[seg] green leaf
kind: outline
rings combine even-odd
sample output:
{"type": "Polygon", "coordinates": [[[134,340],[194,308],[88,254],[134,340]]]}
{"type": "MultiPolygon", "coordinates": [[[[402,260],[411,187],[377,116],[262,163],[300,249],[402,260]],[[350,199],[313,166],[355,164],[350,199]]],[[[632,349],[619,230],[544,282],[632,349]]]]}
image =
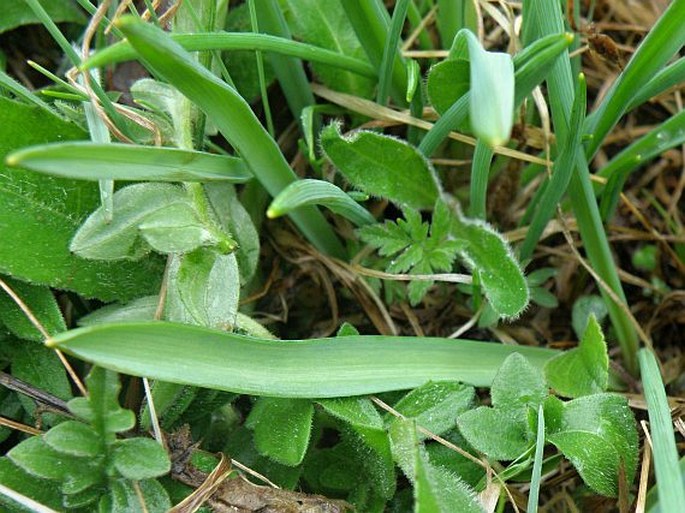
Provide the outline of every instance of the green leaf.
{"type": "MultiPolygon", "coordinates": [[[[435,208],[429,234],[429,227],[427,223],[423,223],[419,212],[405,208],[404,213],[406,220],[399,219],[397,222],[387,221],[383,224],[366,225],[359,230],[360,238],[365,242],[377,248],[381,256],[396,256],[386,270],[392,273],[410,272],[414,274],[427,274],[450,270],[458,250],[463,246],[459,241],[449,240],[450,213],[442,202],[438,202],[435,208]]],[[[430,281],[416,281],[409,284],[409,297],[412,305],[418,304],[427,290],[434,283],[430,281]]]]}
{"type": "Polygon", "coordinates": [[[513,61],[510,55],[505,53],[485,51],[475,35],[467,30],[463,30],[458,33],[464,35],[468,41],[470,65],[470,118],[474,134],[492,147],[504,145],[509,139],[513,124],[514,112],[514,96],[515,86],[513,61]]]}
{"type": "Polygon", "coordinates": [[[583,336],[586,331],[592,317],[598,322],[602,322],[608,314],[607,306],[605,301],[601,296],[595,295],[589,295],[585,296],[581,296],[574,302],[572,310],[572,326],[575,333],[579,340],[582,340],[583,336]]]}
{"type": "MultiPolygon", "coordinates": [[[[46,287],[34,285],[7,277],[2,278],[22,300],[45,328],[48,333],[58,333],[66,330],[66,325],[52,291],[46,287]]],[[[0,320],[10,332],[19,338],[34,341],[43,341],[43,335],[36,329],[23,312],[10,297],[3,292],[0,296],[0,320]]]]}
{"type": "MultiPolygon", "coordinates": [[[[99,193],[96,184],[43,176],[30,172],[1,166],[3,179],[0,183],[0,243],[0,272],[31,282],[63,289],[74,290],[87,297],[97,297],[102,300],[127,299],[152,292],[159,287],[162,268],[158,260],[148,260],[138,263],[116,263],[88,262],[69,252],[69,242],[80,223],[99,203],[99,193]]],[[[0,159],[4,157],[8,152],[28,145],[41,144],[57,140],[67,141],[85,137],[85,133],[75,126],[65,122],[45,110],[0,98],[0,108],[4,121],[0,126],[0,159]]]]}
{"type": "Polygon", "coordinates": [[[279,217],[301,206],[308,205],[321,205],[346,218],[359,226],[375,223],[375,219],[372,215],[338,187],[331,183],[322,180],[302,179],[289,185],[273,200],[267,211],[267,217],[272,218],[279,217]]]}
{"type": "Polygon", "coordinates": [[[301,463],[306,453],[311,434],[312,420],[314,409],[311,401],[300,399],[291,399],[262,397],[254,405],[245,424],[254,431],[255,446],[260,453],[284,465],[295,466],[301,463]]]}
{"type": "Polygon", "coordinates": [[[75,456],[88,457],[92,458],[97,456],[104,448],[97,432],[90,426],[81,422],[73,421],[66,421],[51,429],[44,435],[44,439],[47,444],[58,452],[75,456]]]}
{"type": "Polygon", "coordinates": [[[677,511],[685,508],[685,485],[683,481],[683,460],[678,464],[678,449],[673,430],[673,422],[671,418],[671,412],[656,358],[652,352],[647,349],[641,349],[638,355],[650,422],[650,427],[660,511],[677,511]]]}
{"type": "Polygon", "coordinates": [[[133,480],[139,480],[157,477],[168,473],[170,469],[170,461],[163,447],[154,440],[146,438],[133,438],[129,439],[116,441],[113,445],[112,456],[112,463],[114,467],[123,477],[133,480]]]}
{"type": "Polygon", "coordinates": [[[259,260],[260,250],[259,234],[249,214],[238,198],[234,187],[229,184],[206,184],[205,191],[209,202],[223,231],[231,235],[238,244],[235,254],[240,272],[241,285],[248,283],[256,271],[259,260]]]}
{"type": "Polygon", "coordinates": [[[199,327],[158,321],[145,323],[120,323],[79,328],[52,337],[48,344],[86,360],[133,375],[144,376],[165,381],[256,395],[303,398],[348,396],[414,388],[430,381],[460,381],[477,386],[489,386],[497,369],[509,354],[520,351],[538,369],[556,352],[548,349],[451,339],[380,336],[348,336],[336,338],[282,341],[248,337],[199,327]]]}
{"type": "Polygon", "coordinates": [[[460,256],[473,272],[477,272],[480,279],[480,283],[493,309],[501,316],[507,318],[515,318],[521,314],[528,304],[530,295],[529,289],[522,271],[507,242],[497,231],[484,221],[465,218],[458,211],[452,231],[452,235],[459,241],[463,243],[459,249],[460,256]]]}
{"type": "MultiPolygon", "coordinates": [[[[273,197],[297,178],[286,161],[276,143],[268,134],[252,111],[249,105],[234,88],[221,81],[198,63],[166,34],[160,29],[131,17],[122,17],[117,24],[150,69],[167,80],[199,107],[218,128],[221,133],[242,157],[254,175],[273,197]]],[[[316,209],[309,207],[294,213],[290,216],[308,239],[322,251],[334,256],[343,254],[342,246],[321,214],[316,209]]]]}
{"type": "Polygon", "coordinates": [[[114,441],[116,433],[126,431],[132,428],[135,423],[135,417],[131,411],[123,409],[119,406],[118,394],[121,387],[118,374],[99,367],[94,367],[86,379],[89,394],[87,398],[80,397],[71,400],[68,404],[70,410],[77,416],[82,418],[91,424],[105,444],[110,444],[114,441]]]}
{"type": "Polygon", "coordinates": [[[513,410],[530,408],[537,409],[538,405],[542,403],[549,393],[542,373],[538,368],[533,367],[527,359],[521,353],[514,353],[503,362],[493,381],[491,392],[492,403],[494,407],[504,410],[513,410]]]}
{"type": "MultiPolygon", "coordinates": [[[[344,6],[336,2],[324,4],[316,0],[281,0],[284,15],[294,37],[305,42],[330,50],[342,55],[355,58],[368,64],[368,60],[346,15],[344,6]]],[[[325,85],[340,91],[363,97],[370,97],[374,85],[372,81],[357,74],[342,70],[332,66],[323,64],[313,64],[312,69],[325,85]]]]}
{"type": "Polygon", "coordinates": [[[484,407],[480,407],[463,413],[459,418],[458,423],[461,432],[469,443],[477,450],[496,460],[515,460],[531,447],[531,434],[528,427],[527,418],[523,412],[514,410],[507,410],[484,407]]]}
{"type": "MultiPolygon", "coordinates": [[[[430,382],[411,391],[394,405],[394,409],[406,417],[415,420],[417,425],[427,429],[435,434],[440,435],[452,428],[456,425],[458,416],[470,406],[474,398],[474,387],[455,382],[436,383],[430,382]]],[[[393,419],[393,424],[400,419],[393,419]]]]}
{"type": "MultiPolygon", "coordinates": [[[[20,26],[40,23],[33,10],[24,1],[19,2],[9,2],[3,5],[3,13],[0,19],[0,33],[8,31],[20,26]]],[[[72,0],[41,0],[41,4],[52,20],[56,23],[77,23],[84,24],[86,20],[82,13],[72,0]]]]}
{"type": "Polygon", "coordinates": [[[148,479],[137,483],[140,495],[137,492],[132,482],[123,480],[112,481],[110,484],[109,493],[101,498],[99,505],[99,513],[128,513],[134,511],[146,511],[149,513],[166,513],[172,506],[169,496],[165,489],[155,479],[148,479]]]}
{"type": "Polygon", "coordinates": [[[615,497],[618,493],[619,468],[623,467],[628,485],[632,483],[636,472],[638,456],[638,439],[634,416],[625,398],[612,394],[596,394],[579,398],[563,404],[560,422],[555,431],[550,431],[555,427],[550,424],[547,439],[553,444],[572,462],[587,485],[600,494],[615,497]]]}
{"type": "Polygon", "coordinates": [[[162,206],[153,212],[149,212],[137,226],[141,236],[149,246],[156,251],[163,253],[187,253],[200,247],[217,245],[219,241],[200,218],[194,206],[186,202],[179,203],[162,206]]]}
{"type": "Polygon", "coordinates": [[[396,483],[394,465],[389,437],[380,415],[368,398],[341,398],[318,401],[328,413],[345,423],[349,428],[350,442],[354,448],[357,455],[370,478],[374,487],[384,498],[389,499],[394,495],[396,483]]]}
{"type": "Polygon", "coordinates": [[[515,352],[505,360],[494,379],[492,385],[491,394],[493,407],[481,407],[463,413],[458,420],[459,427],[463,435],[472,446],[490,457],[501,460],[513,460],[517,458],[529,448],[534,437],[528,422],[529,409],[537,409],[547,396],[547,389],[541,371],[533,367],[524,356],[515,352]]]}
{"type": "Polygon", "coordinates": [[[240,290],[240,283],[237,261],[234,254],[222,255],[208,249],[201,249],[191,253],[173,257],[168,269],[168,281],[166,311],[166,318],[202,326],[226,329],[235,326],[240,290]]]}
{"type": "Polygon", "coordinates": [[[95,181],[104,179],[121,180],[158,181],[199,181],[206,182],[215,180],[242,183],[253,177],[241,159],[232,157],[174,148],[132,145],[128,144],[98,144],[87,142],[68,142],[28,147],[10,154],[5,158],[8,165],[61,177],[95,181]]]}
{"type": "Polygon", "coordinates": [[[111,304],[100,308],[80,318],[77,323],[81,326],[91,326],[97,324],[120,322],[145,321],[153,320],[159,301],[159,297],[155,295],[138,298],[128,303],[124,304],[111,304]]]}
{"type": "Polygon", "coordinates": [[[388,199],[400,205],[418,209],[432,208],[438,197],[440,191],[431,165],[417,149],[402,140],[368,131],[360,130],[345,136],[340,135],[340,124],[334,123],[324,128],[321,134],[322,147],[327,156],[353,186],[371,195],[388,199]]]}
{"type": "MultiPolygon", "coordinates": [[[[61,494],[58,487],[48,481],[40,479],[24,471],[21,467],[16,465],[7,457],[0,457],[0,483],[11,489],[35,500],[48,507],[52,508],[57,511],[63,507],[61,494]]],[[[25,512],[30,510],[21,507],[0,493],[0,504],[8,508],[13,508],[7,510],[14,512],[25,512]]]]}
{"type": "MultiPolygon", "coordinates": [[[[468,61],[461,59],[451,59],[440,62],[431,67],[429,72],[426,86],[427,88],[427,93],[431,103],[437,112],[442,115],[458,100],[469,91],[470,83],[470,67],[468,61]]],[[[464,120],[459,127],[468,126],[464,120]]]]}
{"type": "Polygon", "coordinates": [[[416,451],[416,475],[414,488],[415,508],[414,513],[451,513],[455,512],[472,513],[482,513],[484,510],[473,490],[468,487],[458,476],[441,467],[435,466],[420,451],[416,451]]]}
{"type": "Polygon", "coordinates": [[[53,450],[39,435],[24,441],[17,445],[7,453],[8,457],[25,471],[36,477],[61,482],[63,493],[77,493],[101,481],[102,475],[89,459],[72,456],[53,450]]]}
{"type": "MultiPolygon", "coordinates": [[[[158,234],[155,230],[155,219],[162,221],[167,216],[173,216],[179,210],[184,214],[191,216],[191,224],[194,211],[186,194],[180,187],[174,185],[143,183],[129,186],[119,190],[113,196],[113,220],[109,220],[103,207],[98,208],[79,229],[70,245],[71,250],[84,258],[113,260],[118,259],[139,259],[150,251],[150,247],[141,236],[139,229],[141,224],[151,218],[147,236],[159,245],[163,242],[157,239],[158,234]],[[160,217],[151,217],[158,213],[160,217]]],[[[166,232],[162,229],[162,238],[166,232]]]]}
{"type": "Polygon", "coordinates": [[[609,358],[602,330],[592,313],[587,327],[578,347],[561,354],[548,361],[545,367],[545,375],[550,386],[560,395],[574,398],[606,391],[608,384],[608,372],[609,358]]]}
{"type": "MultiPolygon", "coordinates": [[[[71,387],[64,367],[55,353],[44,346],[20,341],[12,346],[12,372],[13,376],[53,395],[66,400],[72,397],[71,387]]],[[[36,412],[36,403],[27,396],[20,395],[19,399],[26,411],[33,416],[36,412]]],[[[50,414],[43,418],[49,426],[56,422],[57,418],[50,414]]]]}

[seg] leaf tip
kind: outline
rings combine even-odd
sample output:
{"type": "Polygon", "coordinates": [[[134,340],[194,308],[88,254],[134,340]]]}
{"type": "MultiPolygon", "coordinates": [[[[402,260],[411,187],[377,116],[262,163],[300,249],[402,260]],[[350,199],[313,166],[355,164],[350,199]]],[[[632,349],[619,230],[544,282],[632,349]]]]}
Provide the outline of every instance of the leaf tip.
{"type": "Polygon", "coordinates": [[[575,40],[575,36],[574,34],[570,32],[566,32],[564,35],[565,39],[568,43],[570,45],[575,40]]]}

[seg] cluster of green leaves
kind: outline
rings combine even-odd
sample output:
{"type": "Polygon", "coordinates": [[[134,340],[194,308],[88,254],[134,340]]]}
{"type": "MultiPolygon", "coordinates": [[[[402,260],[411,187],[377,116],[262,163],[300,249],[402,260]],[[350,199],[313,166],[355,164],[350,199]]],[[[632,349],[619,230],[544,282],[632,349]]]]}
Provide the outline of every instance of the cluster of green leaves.
{"type": "Polygon", "coordinates": [[[113,512],[144,510],[152,512],[165,512],[172,506],[167,492],[155,478],[170,472],[170,461],[163,447],[152,439],[140,437],[117,438],[117,434],[131,430],[136,422],[133,412],[121,408],[117,400],[120,388],[119,377],[116,373],[95,367],[87,379],[89,396],[74,398],[68,404],[68,408],[78,420],[65,420],[42,435],[30,437],[18,444],[0,459],[0,482],[18,492],[39,501],[46,506],[62,510],[113,512]]]}
{"type": "MultiPolygon", "coordinates": [[[[327,255],[346,258],[357,242],[345,246],[315,206],[324,206],[358,226],[358,238],[378,250],[386,271],[419,274],[447,272],[462,264],[473,273],[473,309],[486,297],[480,326],[521,315],[530,300],[551,307],[556,302],[541,286],[551,275],[545,269],[525,277],[511,246],[484,218],[492,157],[506,145],[517,108],[546,79],[558,143],[552,175],[537,192],[522,223],[531,224],[519,256],[527,259],[568,188],[591,263],[619,298],[623,297],[594,196],[599,191],[605,220],[610,215],[623,182],[641,161],[683,141],[676,115],[667,130],[650,134],[617,156],[600,174],[609,179],[603,192],[591,187],[586,162],[627,107],[683,80],[677,62],[652,79],[639,65],[658,72],[685,38],[685,31],[670,22],[684,12],[685,2],[676,0],[597,110],[586,118],[585,81],[572,77],[559,2],[524,1],[523,49],[514,55],[486,51],[474,35],[471,2],[455,2],[462,14],[436,24],[449,57],[431,68],[423,92],[418,65],[401,57],[398,43],[405,16],[415,28],[431,2],[398,1],[391,18],[382,1],[325,3],[308,0],[265,0],[250,14],[251,1],[226,15],[227,2],[199,0],[182,4],[171,35],[132,16],[118,20],[114,32],[126,38],[82,64],[53,21],[79,21],[71,2],[27,0],[31,16],[17,17],[0,30],[38,19],[50,30],[74,64],[86,69],[138,57],[155,77],[134,84],[135,114],[153,120],[166,147],[150,147],[151,135],[118,115],[93,74],[91,82],[105,112],[134,145],[105,144],[88,112],[90,99],[60,80],[49,105],[1,71],[0,86],[14,98],[0,96],[0,156],[5,158],[0,194],[0,272],[18,278],[10,282],[53,335],[67,329],[50,287],[115,304],[80,319],[86,327],[53,336],[48,344],[88,361],[134,375],[156,378],[151,394],[166,429],[187,421],[212,444],[290,488],[301,479],[314,491],[345,496],[362,511],[381,511],[389,501],[399,510],[432,511],[480,511],[475,493],[485,485],[481,468],[427,438],[418,425],[494,460],[511,461],[501,475],[506,479],[543,466],[543,445],[550,442],[574,464],[586,483],[598,493],[615,496],[622,476],[632,482],[636,464],[636,436],[631,412],[621,397],[606,393],[608,357],[598,325],[581,312],[574,324],[581,346],[561,356],[543,349],[499,345],[425,338],[363,337],[346,328],[338,338],[280,342],[239,310],[240,294],[256,275],[260,222],[270,195],[269,217],[287,214],[310,242],[327,255]],[[318,138],[324,158],[340,173],[339,183],[393,203],[405,217],[380,223],[347,192],[326,180],[298,180],[277,144],[247,104],[273,80],[278,80],[294,119],[299,120],[313,168],[319,169],[318,138]],[[299,58],[310,62],[313,75],[326,86],[369,100],[375,92],[381,108],[389,98],[419,117],[427,100],[441,116],[426,135],[409,129],[406,141],[366,129],[343,132],[341,122],[322,126],[312,90],[299,58]],[[466,217],[428,160],[454,128],[477,137],[466,217]],[[238,409],[229,405],[237,393],[257,394],[243,426],[235,426],[238,409]],[[382,415],[369,399],[357,396],[379,392],[404,418],[382,415]],[[491,386],[492,405],[474,407],[474,386],[491,386]],[[413,485],[413,496],[397,489],[397,465],[413,485]],[[238,156],[229,156],[208,138],[219,133],[238,156]],[[163,311],[158,312],[158,290],[164,273],[167,285],[163,311]],[[233,53],[243,49],[270,52],[265,71],[260,55],[233,53]],[[144,182],[113,189],[111,179],[144,182]],[[325,435],[330,428],[340,433],[332,447],[325,435]],[[596,134],[584,149],[582,133],[596,134]],[[549,396],[548,385],[569,401],[549,396]],[[168,322],[143,323],[160,314],[168,322]],[[232,185],[248,182],[240,195],[232,185]],[[167,256],[166,274],[159,255],[167,256]]],[[[97,370],[90,378],[91,398],[72,401],[72,412],[87,422],[60,423],[45,435],[18,444],[5,461],[7,479],[26,475],[27,489],[11,480],[11,487],[43,500],[44,479],[59,486],[44,502],[61,508],[97,503],[105,510],[122,511],[139,499],[168,508],[166,493],[153,478],[165,472],[160,449],[147,439],[116,440],[115,433],[132,427],[132,415],[117,407],[113,375],[97,370]],[[130,458],[132,452],[151,454],[149,466],[130,458]],[[61,470],[46,469],[45,461],[62,462],[61,470]]],[[[64,371],[48,348],[15,339],[43,340],[8,299],[0,301],[0,319],[12,338],[3,348],[15,375],[66,399],[71,396],[64,371]]],[[[604,297],[629,369],[635,364],[635,337],[624,310],[604,297]]],[[[2,410],[33,416],[35,405],[8,392],[2,410]]],[[[432,282],[416,280],[407,287],[410,302],[419,304],[432,282]]],[[[418,44],[431,49],[430,37],[423,31],[418,44]]],[[[438,0],[443,15],[456,7],[438,0]]],[[[140,424],[147,427],[149,411],[143,410],[140,424]]]]}

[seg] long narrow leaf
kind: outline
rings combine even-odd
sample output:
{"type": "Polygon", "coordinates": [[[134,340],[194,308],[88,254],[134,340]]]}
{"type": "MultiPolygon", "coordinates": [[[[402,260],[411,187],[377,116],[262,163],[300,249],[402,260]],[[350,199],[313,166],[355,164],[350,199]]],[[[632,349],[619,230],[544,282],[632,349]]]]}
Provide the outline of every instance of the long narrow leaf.
{"type": "Polygon", "coordinates": [[[619,76],[592,117],[588,118],[584,132],[593,134],[593,138],[588,145],[586,151],[586,156],[593,156],[602,143],[606,136],[625,112],[631,100],[685,43],[685,0],[673,0],[642,42],[624,70],[619,76]]]}
{"type": "Polygon", "coordinates": [[[103,180],[192,181],[227,181],[241,184],[253,177],[242,159],[201,152],[162,147],[137,146],[122,144],[98,144],[86,142],[70,142],[34,146],[17,151],[7,156],[6,160],[7,164],[57,176],[89,180],[103,180]]]}
{"type": "MultiPolygon", "coordinates": [[[[195,62],[188,53],[175,43],[161,30],[151,25],[143,23],[132,17],[123,17],[117,24],[147,65],[156,73],[162,76],[200,107],[215,124],[226,138],[241,155],[252,172],[273,197],[288,185],[297,179],[274,140],[270,137],[252,111],[248,103],[232,88],[195,62]]],[[[314,207],[306,207],[290,214],[291,218],[309,240],[323,252],[338,256],[344,254],[341,244],[321,214],[314,207]]]]}
{"type": "Polygon", "coordinates": [[[281,192],[272,202],[267,211],[267,217],[275,218],[286,214],[294,209],[307,205],[320,205],[328,208],[332,211],[348,219],[358,226],[376,223],[375,219],[371,214],[337,186],[326,181],[310,179],[304,179],[293,183],[281,192]]]}
{"type": "Polygon", "coordinates": [[[658,487],[659,507],[662,512],[668,512],[685,511],[685,489],[681,475],[678,458],[678,450],[675,440],[670,410],[656,359],[653,353],[647,349],[640,349],[638,356],[650,423],[654,464],[658,487]]]}
{"type": "Polygon", "coordinates": [[[99,325],[68,331],[51,338],[49,345],[101,366],[136,376],[144,376],[165,381],[249,394],[285,397],[333,397],[358,395],[413,388],[429,381],[461,381],[478,386],[489,386],[498,368],[509,354],[518,352],[526,356],[532,364],[540,368],[557,352],[545,349],[450,339],[379,336],[349,336],[337,338],[284,341],[250,338],[230,333],[192,326],[162,322],[99,325]]]}
{"type": "Polygon", "coordinates": [[[631,173],[650,160],[668,149],[685,143],[685,111],[680,111],[623,150],[617,155],[603,168],[596,174],[609,179],[602,195],[601,209],[602,217],[605,222],[609,220],[613,214],[625,182],[631,173]]]}
{"type": "MultiPolygon", "coordinates": [[[[224,51],[241,50],[252,50],[277,53],[309,61],[333,66],[343,69],[371,78],[376,78],[376,73],[373,67],[367,62],[349,56],[312,45],[276,36],[265,34],[217,32],[217,33],[179,34],[170,34],[171,39],[180,45],[187,51],[197,51],[220,50],[224,51]]],[[[83,63],[81,67],[87,69],[94,68],[134,59],[138,56],[129,41],[123,41],[112,45],[96,53],[83,63]]]]}
{"type": "Polygon", "coordinates": [[[563,148],[555,161],[549,185],[545,187],[530,225],[520,251],[520,259],[525,260],[531,256],[536,245],[549,220],[553,217],[557,205],[565,193],[571,180],[577,150],[581,142],[582,126],[586,109],[586,82],[582,74],[578,80],[571,116],[569,131],[563,148]]]}

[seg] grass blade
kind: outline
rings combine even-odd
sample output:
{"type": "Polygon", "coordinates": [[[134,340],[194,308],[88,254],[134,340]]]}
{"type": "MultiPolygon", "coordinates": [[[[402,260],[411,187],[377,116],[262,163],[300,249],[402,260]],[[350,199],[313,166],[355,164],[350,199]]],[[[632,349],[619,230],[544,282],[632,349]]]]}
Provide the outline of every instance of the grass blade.
{"type": "Polygon", "coordinates": [[[93,180],[201,181],[227,181],[242,184],[253,177],[242,159],[202,152],[161,147],[138,146],[122,144],[100,144],[85,142],[70,142],[34,146],[17,151],[7,156],[6,161],[8,165],[24,168],[43,173],[70,178],[93,180]]]}
{"type": "Polygon", "coordinates": [[[573,173],[577,150],[581,143],[582,125],[585,118],[586,104],[586,85],[585,78],[581,75],[578,80],[572,109],[570,126],[564,146],[554,163],[551,177],[541,196],[525,238],[520,250],[520,259],[525,260],[531,257],[535,247],[548,222],[554,215],[556,207],[568,188],[573,173]]]}
{"type": "Polygon", "coordinates": [[[626,181],[630,174],[651,159],[659,155],[668,149],[685,143],[685,111],[680,111],[653,130],[623,150],[596,174],[609,180],[604,188],[600,207],[602,219],[606,222],[612,217],[619,200],[620,194],[626,181]]]}
{"type": "Polygon", "coordinates": [[[337,338],[283,341],[252,338],[194,326],[162,322],[99,325],[68,331],[53,337],[47,344],[90,362],[124,373],[172,382],[249,394],[279,397],[333,397],[359,395],[413,388],[429,381],[461,381],[478,386],[489,386],[498,368],[509,354],[519,351],[540,369],[557,351],[538,348],[449,339],[379,336],[349,336],[337,338]]]}
{"type": "MultiPolygon", "coordinates": [[[[569,187],[569,194],[580,232],[591,264],[599,276],[613,291],[621,301],[625,303],[625,297],[607,237],[602,224],[598,206],[596,201],[586,157],[582,148],[578,147],[576,153],[575,169],[569,187]]],[[[565,54],[563,58],[557,59],[547,80],[551,110],[557,137],[563,140],[567,137],[574,96],[574,87],[569,56],[565,54]]],[[[602,288],[600,291],[606,302],[613,325],[615,329],[627,369],[634,374],[637,370],[636,352],[638,345],[636,332],[628,315],[602,288]]],[[[563,33],[563,15],[560,4],[543,0],[530,0],[527,7],[536,11],[533,17],[538,23],[538,35],[558,34],[563,33]]]]}
{"type": "Polygon", "coordinates": [[[395,58],[399,49],[398,44],[408,9],[411,0],[398,0],[393,10],[392,19],[389,32],[385,42],[379,72],[379,80],[377,94],[377,103],[383,105],[387,105],[388,93],[392,79],[392,70],[395,58]]]}
{"type": "MultiPolygon", "coordinates": [[[[358,38],[371,62],[378,71],[379,77],[382,70],[383,53],[390,30],[390,20],[386,9],[381,0],[367,0],[363,2],[356,0],[343,0],[342,4],[358,38]]],[[[398,47],[393,55],[390,91],[394,102],[403,107],[406,103],[405,96],[407,88],[407,72],[398,47]]]]}
{"type": "MultiPolygon", "coordinates": [[[[218,50],[222,51],[247,50],[270,52],[337,67],[366,77],[373,78],[377,76],[375,69],[367,62],[336,52],[308,44],[268,34],[242,33],[220,32],[216,33],[178,34],[170,34],[171,39],[187,51],[199,51],[218,50]]],[[[136,59],[138,55],[128,41],[122,41],[95,53],[80,66],[84,69],[88,69],[136,59]]]]}
{"type": "Polygon", "coordinates": [[[673,0],[639,46],[626,67],[615,82],[598,108],[588,120],[585,127],[585,132],[594,136],[587,146],[586,155],[592,156],[601,145],[605,137],[625,112],[631,100],[636,94],[682,47],[685,43],[685,25],[682,21],[685,17],[685,0],[673,0]]]}
{"type": "Polygon", "coordinates": [[[293,183],[284,189],[272,202],[267,211],[267,216],[272,219],[286,214],[294,209],[307,205],[321,205],[346,218],[359,226],[376,223],[375,218],[347,194],[334,184],[322,180],[304,179],[293,183]]]}
{"type": "Polygon", "coordinates": [[[651,78],[648,83],[644,85],[630,102],[627,111],[631,110],[642,104],[652,98],[659,95],[672,87],[685,82],[685,58],[680,58],[672,64],[662,69],[651,78]]]}
{"type": "MultiPolygon", "coordinates": [[[[151,25],[143,23],[132,17],[126,17],[119,20],[118,25],[144,61],[153,71],[166,79],[201,108],[216,125],[224,136],[241,155],[252,172],[270,194],[274,197],[297,178],[275,142],[264,129],[245,100],[232,88],[195,62],[179,45],[175,43],[162,31],[151,25]]],[[[328,254],[338,256],[343,255],[343,248],[323,216],[314,207],[307,207],[289,215],[309,240],[319,249],[328,254]]]]}
{"type": "Polygon", "coordinates": [[[671,418],[671,414],[656,358],[652,352],[646,349],[640,349],[638,356],[650,422],[652,446],[655,470],[658,487],[659,506],[661,511],[668,512],[685,511],[685,492],[678,459],[678,449],[676,445],[671,418]]]}
{"type": "Polygon", "coordinates": [[[530,488],[527,506],[527,513],[537,513],[538,507],[544,451],[545,441],[545,427],[543,406],[541,403],[538,408],[537,417],[537,431],[535,451],[530,488]]]}

